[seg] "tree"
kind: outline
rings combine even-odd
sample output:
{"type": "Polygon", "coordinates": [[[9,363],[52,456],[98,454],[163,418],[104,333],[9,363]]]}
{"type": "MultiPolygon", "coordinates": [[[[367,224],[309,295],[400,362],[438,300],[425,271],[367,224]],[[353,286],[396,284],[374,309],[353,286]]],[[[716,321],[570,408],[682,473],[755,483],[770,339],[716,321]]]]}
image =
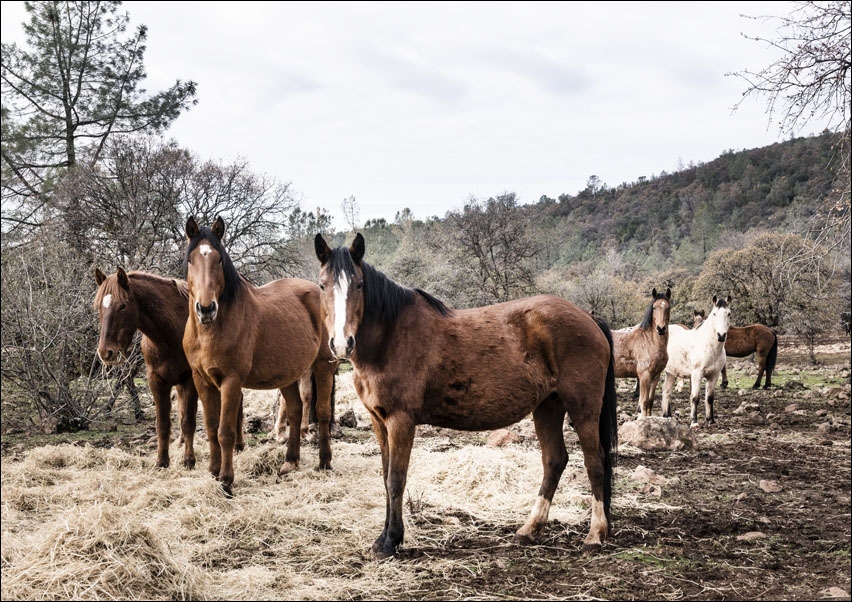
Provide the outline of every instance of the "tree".
{"type": "Polygon", "coordinates": [[[471,198],[461,211],[449,212],[446,218],[451,248],[446,250],[456,268],[467,276],[471,294],[471,301],[477,305],[506,301],[529,293],[535,289],[534,279],[529,261],[539,253],[540,247],[532,237],[528,221],[517,205],[516,194],[507,192],[484,202],[471,198]]]}
{"type": "Polygon", "coordinates": [[[354,233],[359,227],[360,210],[355,197],[351,195],[349,197],[344,199],[341,203],[341,208],[343,212],[344,218],[350,229],[354,233]]]}
{"type": "Polygon", "coordinates": [[[44,194],[48,192],[56,175],[78,164],[94,165],[101,159],[110,139],[116,135],[139,132],[160,133],[182,113],[195,103],[196,83],[179,81],[167,90],[149,96],[141,85],[146,76],[143,61],[148,28],[141,24],[132,35],[124,37],[130,20],[127,13],[119,14],[120,1],[95,1],[73,2],[44,1],[24,3],[31,20],[24,27],[28,48],[20,48],[15,44],[2,44],[2,173],[3,219],[14,224],[38,225],[44,194]]]}
{"type": "Polygon", "coordinates": [[[736,108],[752,96],[766,96],[770,123],[777,119],[780,133],[792,135],[813,120],[826,120],[828,130],[836,132],[836,152],[829,167],[836,175],[836,187],[826,198],[820,200],[820,206],[805,231],[802,249],[788,258],[786,271],[791,279],[812,269],[814,264],[829,258],[848,258],[850,246],[850,117],[852,52],[849,47],[852,36],[852,13],[850,0],[835,0],[827,2],[795,2],[796,7],[788,17],[747,17],[753,19],[774,20],[778,22],[777,37],[773,39],[745,36],[749,39],[769,44],[780,51],[781,57],[760,71],[746,70],[731,74],[744,80],[748,86],[736,108]]]}

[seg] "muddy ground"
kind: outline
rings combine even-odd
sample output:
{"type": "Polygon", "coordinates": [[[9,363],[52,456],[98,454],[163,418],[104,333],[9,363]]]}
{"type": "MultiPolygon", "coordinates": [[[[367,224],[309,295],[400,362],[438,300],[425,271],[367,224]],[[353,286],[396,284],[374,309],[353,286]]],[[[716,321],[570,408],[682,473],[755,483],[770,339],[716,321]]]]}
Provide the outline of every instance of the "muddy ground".
{"type": "MultiPolygon", "coordinates": [[[[817,349],[818,366],[810,365],[805,348],[783,339],[772,390],[753,390],[754,368],[750,358],[729,361],[730,388],[717,394],[715,424],[696,428],[697,449],[649,452],[623,445],[615,477],[612,533],[601,553],[584,557],[580,549],[588,522],[568,526],[553,519],[538,545],[523,547],[512,544],[512,536],[520,524],[488,524],[458,511],[455,518],[463,528],[433,547],[402,545],[397,560],[414,568],[417,578],[387,596],[398,599],[499,599],[794,600],[849,599],[850,590],[850,345],[848,337],[828,341],[817,349]],[[433,557],[460,561],[435,569],[433,557]]],[[[449,446],[484,445],[488,433],[463,433],[427,427],[418,429],[419,445],[438,437],[449,446]]],[[[140,432],[105,435],[101,445],[143,446],[154,455],[153,421],[140,424],[140,432]]],[[[425,530],[447,510],[425,507],[409,500],[406,518],[425,530]]],[[[619,381],[621,421],[631,420],[636,403],[630,397],[631,382],[619,381]]],[[[527,423],[510,429],[518,435],[512,445],[538,446],[527,423]]],[[[3,435],[3,454],[18,454],[27,446],[25,438],[3,435]]],[[[341,439],[356,442],[370,436],[366,422],[343,430],[341,439]]],[[[264,417],[260,430],[248,442],[269,440],[263,430],[271,420],[264,417]]],[[[686,392],[676,396],[675,409],[687,414],[686,392]]],[[[567,435],[568,447],[573,459],[581,455],[575,438],[567,435]]]]}

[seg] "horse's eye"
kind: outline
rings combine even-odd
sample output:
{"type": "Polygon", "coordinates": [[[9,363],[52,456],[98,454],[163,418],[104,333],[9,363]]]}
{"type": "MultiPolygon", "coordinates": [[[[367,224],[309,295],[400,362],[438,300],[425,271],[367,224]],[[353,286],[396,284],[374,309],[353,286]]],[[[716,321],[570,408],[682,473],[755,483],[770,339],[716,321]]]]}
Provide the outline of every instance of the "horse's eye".
{"type": "Polygon", "coordinates": [[[126,309],[126,304],[122,303],[119,307],[119,311],[122,311],[126,309]]]}
{"type": "Polygon", "coordinates": [[[326,288],[324,284],[319,284],[319,288],[323,291],[325,291],[325,287],[326,288]]]}
{"type": "Polygon", "coordinates": [[[355,289],[360,290],[363,288],[363,282],[358,282],[355,289]]]}

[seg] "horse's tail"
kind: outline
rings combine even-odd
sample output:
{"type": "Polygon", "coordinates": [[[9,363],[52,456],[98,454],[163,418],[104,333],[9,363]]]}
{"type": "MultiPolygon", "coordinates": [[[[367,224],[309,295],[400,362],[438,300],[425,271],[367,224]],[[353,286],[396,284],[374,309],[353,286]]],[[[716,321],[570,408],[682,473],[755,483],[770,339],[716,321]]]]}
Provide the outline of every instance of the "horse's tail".
{"type": "Polygon", "coordinates": [[[612,494],[612,485],[614,470],[617,463],[618,435],[617,412],[617,400],[614,361],[614,345],[611,331],[607,324],[602,318],[595,316],[594,318],[606,337],[610,348],[610,357],[607,371],[603,401],[599,423],[599,437],[604,453],[604,507],[607,520],[611,525],[610,509],[612,494]]]}
{"type": "MultiPolygon", "coordinates": [[[[317,397],[316,375],[312,372],[311,377],[311,396],[310,407],[309,422],[313,424],[317,423],[316,409],[317,397]]],[[[335,373],[332,380],[332,386],[330,400],[330,412],[329,427],[331,427],[335,421],[335,404],[336,382],[336,373],[335,373]]]]}
{"type": "Polygon", "coordinates": [[[765,366],[766,376],[771,375],[774,370],[776,363],[777,359],[778,343],[778,337],[776,332],[772,329],[773,339],[773,344],[767,356],[765,366]]]}

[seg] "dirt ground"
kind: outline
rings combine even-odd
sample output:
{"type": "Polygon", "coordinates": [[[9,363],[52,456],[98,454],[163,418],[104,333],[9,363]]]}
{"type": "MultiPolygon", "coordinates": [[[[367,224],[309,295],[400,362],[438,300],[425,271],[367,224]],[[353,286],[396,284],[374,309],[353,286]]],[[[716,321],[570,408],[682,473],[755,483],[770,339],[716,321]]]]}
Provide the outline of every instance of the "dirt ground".
{"type": "MultiPolygon", "coordinates": [[[[589,522],[566,524],[552,519],[537,545],[521,547],[511,542],[519,523],[490,524],[460,510],[430,507],[409,497],[405,518],[426,534],[450,512],[459,526],[449,538],[420,538],[421,545],[403,544],[395,561],[413,570],[417,578],[380,597],[392,599],[552,600],[557,599],[677,600],[795,600],[850,599],[850,499],[852,475],[850,468],[850,339],[841,337],[817,348],[818,366],[810,366],[805,348],[783,338],[772,390],[751,390],[755,372],[751,359],[728,360],[730,387],[716,396],[716,424],[696,428],[697,449],[651,452],[625,446],[621,447],[614,488],[612,532],[601,553],[585,556],[579,550],[589,522]],[[435,564],[433,558],[459,562],[435,564]]],[[[488,433],[467,433],[420,426],[416,445],[447,446],[485,445],[488,433]]],[[[153,453],[153,422],[149,420],[144,432],[118,440],[114,435],[104,438],[104,445],[144,446],[147,453],[153,453]]],[[[636,403],[630,397],[632,382],[618,381],[621,421],[632,419],[636,403]]],[[[513,445],[538,447],[527,420],[509,430],[517,435],[513,445]]],[[[343,428],[339,440],[358,443],[370,434],[363,416],[356,428],[343,428]]],[[[21,439],[3,436],[3,454],[19,454],[25,445],[21,439]]],[[[576,439],[566,428],[569,452],[575,460],[580,454],[576,439]]],[[[687,415],[686,392],[676,395],[674,408],[687,415]]],[[[659,393],[654,411],[659,414],[659,393]]]]}

